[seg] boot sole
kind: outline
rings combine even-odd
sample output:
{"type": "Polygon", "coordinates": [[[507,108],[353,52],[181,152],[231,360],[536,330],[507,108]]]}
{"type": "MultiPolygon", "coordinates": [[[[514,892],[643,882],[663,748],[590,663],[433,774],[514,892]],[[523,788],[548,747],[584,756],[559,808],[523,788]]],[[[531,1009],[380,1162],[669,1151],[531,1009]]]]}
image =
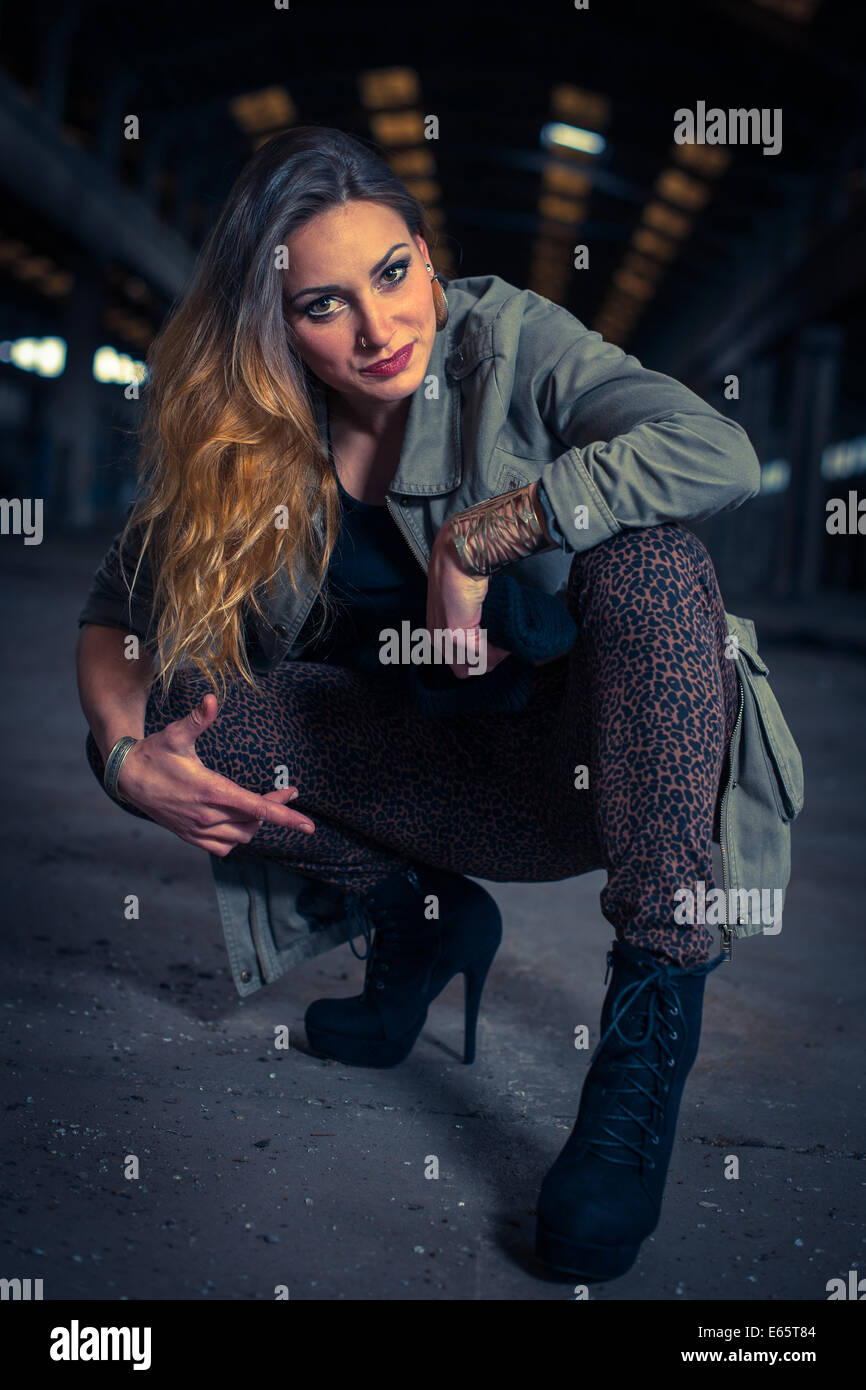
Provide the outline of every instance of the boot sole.
{"type": "Polygon", "coordinates": [[[407,1058],[419,1036],[421,1029],[405,1035],[401,1039],[365,1040],[362,1047],[354,1040],[344,1035],[333,1035],[305,1026],[308,1042],[313,1050],[329,1058],[346,1064],[379,1068],[388,1068],[399,1064],[407,1058]]]}
{"type": "Polygon", "coordinates": [[[640,1243],[634,1246],[615,1247],[592,1245],[579,1245],[539,1224],[537,1228],[535,1254],[541,1263],[560,1273],[601,1281],[609,1280],[622,1276],[633,1266],[640,1249],[640,1243]]]}

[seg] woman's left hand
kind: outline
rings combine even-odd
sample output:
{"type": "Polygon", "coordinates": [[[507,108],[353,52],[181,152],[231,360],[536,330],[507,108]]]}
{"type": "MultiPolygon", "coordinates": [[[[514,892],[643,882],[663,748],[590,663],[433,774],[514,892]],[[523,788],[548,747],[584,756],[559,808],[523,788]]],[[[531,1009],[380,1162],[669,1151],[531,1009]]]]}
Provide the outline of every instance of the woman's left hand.
{"type": "Polygon", "coordinates": [[[450,665],[454,675],[462,678],[491,671],[510,654],[507,650],[488,644],[485,631],[480,630],[482,605],[489,586],[489,576],[469,576],[460,564],[450,525],[447,521],[437,534],[432,550],[428,568],[427,627],[432,635],[436,629],[464,633],[466,641],[465,652],[469,662],[450,665]]]}

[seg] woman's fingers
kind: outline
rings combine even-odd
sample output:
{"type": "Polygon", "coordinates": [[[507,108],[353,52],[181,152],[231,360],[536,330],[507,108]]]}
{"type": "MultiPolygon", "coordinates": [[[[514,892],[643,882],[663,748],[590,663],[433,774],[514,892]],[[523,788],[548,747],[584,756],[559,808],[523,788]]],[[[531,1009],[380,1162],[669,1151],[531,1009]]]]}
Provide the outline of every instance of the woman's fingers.
{"type": "MultiPolygon", "coordinates": [[[[238,844],[247,843],[253,836],[242,837],[238,836],[231,840],[186,835],[182,834],[178,837],[195,847],[217,855],[219,857],[226,857],[238,844]]],[[[260,828],[256,824],[256,831],[260,828]]]]}
{"type": "Polygon", "coordinates": [[[486,629],[481,627],[482,607],[489,585],[488,578],[468,576],[458,562],[448,528],[443,528],[434,545],[428,572],[428,593],[427,618],[428,630],[441,629],[463,634],[468,662],[452,664],[451,668],[455,676],[461,679],[490,672],[511,653],[487,641],[486,629]]]}
{"type": "MultiPolygon", "coordinates": [[[[219,807],[206,808],[201,818],[202,832],[181,836],[187,841],[223,858],[238,844],[249,843],[261,829],[268,819],[267,814],[251,819],[239,813],[219,807]]],[[[298,821],[289,828],[301,829],[307,833],[314,833],[315,825],[297,812],[298,821]]],[[[278,795],[286,794],[281,790],[278,795]]]]}
{"type": "Polygon", "coordinates": [[[170,722],[162,731],[165,743],[174,752],[181,752],[194,755],[196,741],[216,719],[219,713],[219,704],[215,694],[209,691],[197,705],[192,708],[186,716],[170,722]]]}
{"type": "MultiPolygon", "coordinates": [[[[496,646],[488,642],[483,649],[485,657],[477,667],[466,665],[456,665],[452,667],[453,673],[460,679],[474,677],[476,673],[487,674],[493,670],[507,657],[511,654],[508,650],[496,646]]],[[[473,651],[471,645],[467,644],[467,655],[473,651]]]]}
{"type": "Polygon", "coordinates": [[[316,828],[305,814],[282,804],[283,800],[290,800],[297,795],[297,788],[291,787],[278,789],[262,794],[247,791],[228,779],[215,774],[219,781],[210,784],[205,791],[205,810],[212,813],[212,818],[205,821],[207,828],[226,823],[235,824],[246,821],[264,822],[288,828],[297,828],[311,832],[316,828]]]}
{"type": "Polygon", "coordinates": [[[452,673],[461,678],[475,672],[481,673],[487,669],[486,635],[480,629],[482,604],[488,588],[488,580],[482,576],[475,578],[466,574],[457,560],[447,528],[443,528],[434,544],[428,568],[427,625],[430,632],[449,631],[462,637],[467,658],[466,663],[451,663],[452,673]]]}
{"type": "Polygon", "coordinates": [[[156,821],[186,841],[214,853],[227,855],[234,845],[250,841],[265,823],[313,834],[316,827],[307,815],[284,804],[298,796],[298,789],[291,786],[258,793],[247,790],[203,764],[195,751],[195,739],[217,719],[218,707],[216,697],[209,693],[186,717],[135,743],[126,760],[131,774],[124,779],[123,794],[156,821]]]}

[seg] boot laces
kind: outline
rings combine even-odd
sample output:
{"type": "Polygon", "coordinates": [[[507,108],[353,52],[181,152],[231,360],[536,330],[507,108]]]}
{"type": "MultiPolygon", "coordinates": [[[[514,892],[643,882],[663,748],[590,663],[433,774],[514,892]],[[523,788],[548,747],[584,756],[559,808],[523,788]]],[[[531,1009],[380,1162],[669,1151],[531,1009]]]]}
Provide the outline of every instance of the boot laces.
{"type": "MultiPolygon", "coordinates": [[[[349,943],[355,957],[366,962],[363,998],[373,989],[381,990],[387,987],[383,977],[393,970],[398,974],[414,973],[422,963],[427,966],[423,987],[424,989],[439,953],[439,933],[434,924],[426,922],[422,925],[408,917],[405,904],[376,904],[368,895],[350,899],[347,915],[350,922],[360,928],[366,944],[366,950],[363,956],[355,950],[351,933],[349,943]]],[[[421,889],[417,875],[410,867],[406,876],[416,889],[421,889]]]]}
{"type": "MultiPolygon", "coordinates": [[[[721,956],[712,962],[688,971],[665,965],[660,959],[647,966],[645,975],[622,990],[616,1000],[613,1018],[592,1056],[593,1063],[610,1036],[615,1035],[633,1054],[630,1059],[615,1058],[616,1074],[604,1088],[613,1101],[612,1114],[595,1118],[597,1132],[587,1139],[588,1150],[609,1162],[638,1166],[646,1159],[650,1168],[656,1168],[655,1160],[648,1156],[648,1147],[660,1144],[658,1129],[670,1088],[671,1074],[676,1064],[675,1049],[670,1046],[683,1036],[684,1024],[673,1021],[682,1018],[677,982],[682,977],[707,973],[723,962],[721,956]],[[621,1023],[630,1012],[633,1018],[640,1016],[640,1005],[646,1006],[646,1026],[642,1036],[634,1038],[623,1033],[621,1023]],[[628,1101],[643,1096],[642,1115],[628,1101]],[[633,1143],[626,1132],[631,1125],[636,1126],[637,1143],[633,1143]],[[655,1059],[651,1056],[653,1045],[658,1049],[655,1059]],[[632,1152],[622,1154],[624,1148],[632,1152]]],[[[612,962],[612,954],[608,952],[608,971],[612,962]]]]}
{"type": "Polygon", "coordinates": [[[353,895],[347,897],[347,905],[348,941],[352,952],[358,960],[367,960],[370,956],[372,948],[372,938],[371,934],[373,925],[362,896],[353,895]],[[363,936],[366,944],[366,949],[363,955],[354,949],[354,936],[358,934],[358,928],[363,936]]]}

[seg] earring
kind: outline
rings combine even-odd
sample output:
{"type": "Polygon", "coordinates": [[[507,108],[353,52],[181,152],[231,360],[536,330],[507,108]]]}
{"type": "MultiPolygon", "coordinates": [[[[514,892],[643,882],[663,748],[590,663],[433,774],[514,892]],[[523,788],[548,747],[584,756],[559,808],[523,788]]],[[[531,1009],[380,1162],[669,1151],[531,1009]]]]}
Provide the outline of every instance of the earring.
{"type": "MultiPolygon", "coordinates": [[[[431,279],[431,287],[435,308],[436,332],[442,331],[448,322],[448,307],[443,285],[437,272],[431,279]]],[[[433,269],[429,261],[426,265],[428,270],[433,269]]]]}
{"type": "Polygon", "coordinates": [[[367,346],[366,340],[362,335],[361,339],[361,343],[362,347],[366,348],[367,346]]]}

